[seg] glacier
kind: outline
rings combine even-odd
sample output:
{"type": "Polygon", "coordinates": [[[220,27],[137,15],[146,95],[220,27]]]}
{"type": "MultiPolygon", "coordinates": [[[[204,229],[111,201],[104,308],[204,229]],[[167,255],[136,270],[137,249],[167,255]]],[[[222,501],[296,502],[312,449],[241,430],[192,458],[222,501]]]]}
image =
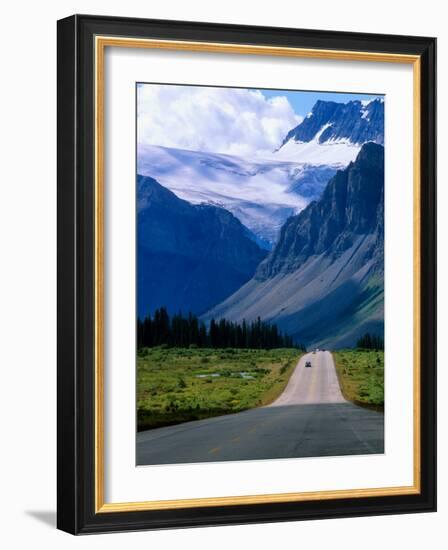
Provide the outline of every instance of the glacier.
{"type": "Polygon", "coordinates": [[[154,178],[181,198],[193,204],[205,203],[223,207],[232,213],[254,234],[258,244],[267,249],[271,249],[277,239],[280,229],[288,217],[297,214],[311,202],[319,197],[327,182],[345,162],[348,155],[340,162],[341,156],[317,162],[310,162],[305,160],[309,155],[308,151],[302,159],[284,158],[285,151],[272,153],[268,158],[257,158],[249,159],[224,154],[194,151],[163,147],[155,145],[139,144],[137,159],[137,173],[154,178]]]}

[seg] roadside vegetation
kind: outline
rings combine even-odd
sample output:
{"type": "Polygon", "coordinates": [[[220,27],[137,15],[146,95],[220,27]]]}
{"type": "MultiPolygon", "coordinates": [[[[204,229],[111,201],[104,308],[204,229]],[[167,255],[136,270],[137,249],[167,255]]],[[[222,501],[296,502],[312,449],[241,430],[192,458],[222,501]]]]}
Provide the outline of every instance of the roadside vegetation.
{"type": "Polygon", "coordinates": [[[137,409],[138,431],[148,429],[237,412],[268,404],[277,398],[283,391],[303,351],[292,348],[269,349],[244,349],[228,348],[222,349],[202,348],[192,345],[188,348],[169,347],[165,345],[139,349],[137,357],[137,409]]]}
{"type": "Polygon", "coordinates": [[[345,398],[357,404],[378,410],[384,410],[384,350],[362,349],[334,351],[333,356],[335,360],[337,373],[342,392],[345,398]]]}

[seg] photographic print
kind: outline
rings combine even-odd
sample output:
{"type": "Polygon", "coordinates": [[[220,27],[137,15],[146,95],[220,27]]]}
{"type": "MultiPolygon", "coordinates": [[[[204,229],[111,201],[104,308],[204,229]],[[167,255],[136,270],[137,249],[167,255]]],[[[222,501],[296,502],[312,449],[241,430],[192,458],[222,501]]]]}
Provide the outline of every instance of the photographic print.
{"type": "Polygon", "coordinates": [[[137,84],[137,461],[138,465],[384,453],[384,96],[319,92],[229,88],[141,83],[137,84]]]}
{"type": "Polygon", "coordinates": [[[436,511],[436,195],[436,64],[435,38],[79,15],[58,20],[58,528],[74,534],[223,525],[436,511]]]}

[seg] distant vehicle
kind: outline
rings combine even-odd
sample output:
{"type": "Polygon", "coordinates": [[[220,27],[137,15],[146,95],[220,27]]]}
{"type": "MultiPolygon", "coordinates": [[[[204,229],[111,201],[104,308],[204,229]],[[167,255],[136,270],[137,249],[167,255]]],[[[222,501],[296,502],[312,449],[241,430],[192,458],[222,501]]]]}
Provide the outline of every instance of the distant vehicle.
{"type": "Polygon", "coordinates": [[[305,367],[310,368],[308,367],[312,367],[312,363],[309,361],[308,360],[305,364],[305,367]]]}

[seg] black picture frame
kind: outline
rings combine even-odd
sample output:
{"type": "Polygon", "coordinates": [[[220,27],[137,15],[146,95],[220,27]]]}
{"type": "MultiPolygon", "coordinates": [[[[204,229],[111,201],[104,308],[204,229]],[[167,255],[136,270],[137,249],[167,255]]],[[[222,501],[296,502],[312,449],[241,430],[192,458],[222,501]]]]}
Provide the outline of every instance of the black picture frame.
{"type": "Polygon", "coordinates": [[[58,248],[58,385],[57,416],[58,420],[57,527],[72,534],[300,520],[436,511],[436,178],[436,42],[434,38],[202,23],[75,15],[58,21],[58,248]],[[379,496],[318,500],[152,510],[117,511],[97,513],[95,509],[95,339],[95,237],[95,206],[94,40],[97,35],[267,46],[398,54],[419,56],[421,75],[420,100],[420,132],[421,154],[420,164],[421,270],[420,356],[422,365],[420,380],[420,457],[421,465],[420,492],[416,494],[379,496]]]}

